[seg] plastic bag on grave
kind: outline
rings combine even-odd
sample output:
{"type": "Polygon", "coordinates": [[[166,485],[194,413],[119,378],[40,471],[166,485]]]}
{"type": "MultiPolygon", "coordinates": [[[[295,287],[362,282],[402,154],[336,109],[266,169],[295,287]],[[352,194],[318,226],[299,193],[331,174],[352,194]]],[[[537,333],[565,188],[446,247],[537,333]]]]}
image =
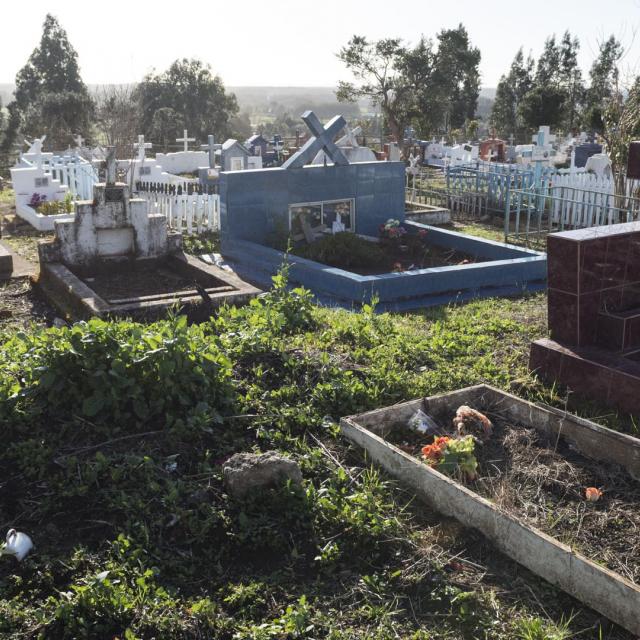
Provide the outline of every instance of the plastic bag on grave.
{"type": "Polygon", "coordinates": [[[407,424],[410,429],[419,433],[427,435],[436,435],[441,433],[441,429],[436,421],[429,415],[424,412],[419,408],[410,418],[407,424]]]}

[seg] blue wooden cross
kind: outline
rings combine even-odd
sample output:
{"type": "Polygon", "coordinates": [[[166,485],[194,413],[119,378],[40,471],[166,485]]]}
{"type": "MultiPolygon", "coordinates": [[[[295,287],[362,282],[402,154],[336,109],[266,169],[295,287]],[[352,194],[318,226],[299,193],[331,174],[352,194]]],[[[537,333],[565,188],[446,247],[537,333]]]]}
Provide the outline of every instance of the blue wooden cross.
{"type": "Polygon", "coordinates": [[[320,150],[324,150],[327,156],[332,160],[335,165],[345,165],[350,164],[341,150],[336,146],[334,139],[347,123],[341,114],[334,117],[324,127],[313,111],[306,111],[301,117],[314,135],[293,155],[281,166],[286,169],[299,168],[311,162],[315,156],[320,150]]]}

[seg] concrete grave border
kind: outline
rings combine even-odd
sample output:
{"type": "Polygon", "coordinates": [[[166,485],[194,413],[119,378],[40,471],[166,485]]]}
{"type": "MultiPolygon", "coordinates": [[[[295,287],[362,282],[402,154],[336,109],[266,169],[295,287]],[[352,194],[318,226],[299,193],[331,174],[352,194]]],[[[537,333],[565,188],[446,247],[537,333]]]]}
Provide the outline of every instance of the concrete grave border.
{"type": "Polygon", "coordinates": [[[409,419],[418,408],[436,413],[445,409],[454,413],[459,405],[466,404],[482,410],[484,404],[500,404],[500,410],[513,419],[533,427],[552,437],[562,437],[588,457],[622,465],[634,478],[640,478],[640,440],[611,430],[592,422],[543,405],[537,405],[487,385],[479,385],[460,390],[407,402],[357,415],[341,418],[340,425],[342,434],[353,443],[364,449],[371,458],[393,476],[416,491],[417,495],[442,514],[455,518],[464,525],[478,530],[496,545],[500,551],[634,634],[640,635],[640,587],[616,573],[599,565],[552,537],[499,510],[494,504],[386,441],[383,435],[390,426],[409,419]]]}
{"type": "Polygon", "coordinates": [[[452,248],[485,258],[486,262],[415,270],[403,272],[364,276],[292,255],[287,256],[282,252],[258,243],[236,238],[223,241],[222,253],[241,277],[260,286],[269,286],[272,278],[286,259],[290,265],[290,284],[303,285],[314,293],[319,302],[332,306],[353,308],[370,302],[373,296],[378,296],[378,309],[384,311],[400,311],[487,297],[520,295],[525,292],[546,289],[546,254],[536,251],[405,220],[403,224],[412,234],[426,229],[431,243],[452,248]]]}
{"type": "MultiPolygon", "coordinates": [[[[74,318],[105,317],[115,317],[154,318],[162,316],[171,307],[177,304],[184,307],[188,310],[202,304],[202,297],[196,290],[151,296],[141,296],[136,299],[122,300],[120,304],[111,303],[100,296],[66,266],[62,262],[41,263],[41,270],[36,283],[50,301],[64,314],[74,318]]],[[[222,282],[220,287],[206,290],[214,308],[224,304],[241,305],[263,292],[241,280],[236,274],[209,264],[183,253],[174,253],[167,256],[164,260],[173,262],[176,269],[187,268],[193,271],[210,275],[222,282]]]]}

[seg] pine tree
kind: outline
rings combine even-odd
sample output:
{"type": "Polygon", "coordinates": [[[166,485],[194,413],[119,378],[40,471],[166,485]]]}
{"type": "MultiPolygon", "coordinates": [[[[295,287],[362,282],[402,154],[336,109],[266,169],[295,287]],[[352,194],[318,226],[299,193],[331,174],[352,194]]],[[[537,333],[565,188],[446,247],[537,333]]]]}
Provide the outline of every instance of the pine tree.
{"type": "Polygon", "coordinates": [[[572,132],[578,120],[579,111],[584,101],[585,90],[581,71],[577,60],[580,44],[577,37],[572,38],[569,31],[565,31],[559,49],[560,64],[559,69],[559,83],[565,93],[565,116],[562,123],[565,130],[572,132]]]}
{"type": "Polygon", "coordinates": [[[80,75],[76,52],[68,39],[67,33],[60,25],[55,17],[47,14],[43,27],[43,33],[38,47],[33,51],[26,64],[16,75],[15,103],[21,114],[23,120],[22,131],[29,136],[47,135],[49,145],[53,147],[63,147],[70,143],[73,134],[80,133],[88,138],[94,109],[94,103],[80,75]]]}
{"type": "Polygon", "coordinates": [[[500,135],[506,136],[513,134],[517,140],[523,141],[525,134],[525,126],[520,113],[520,106],[533,85],[533,76],[534,62],[530,54],[525,61],[522,49],[520,49],[513,60],[508,74],[502,76],[498,84],[490,121],[500,135]]]}
{"type": "Polygon", "coordinates": [[[622,45],[612,34],[606,41],[600,44],[598,56],[590,68],[590,86],[586,94],[586,107],[583,120],[584,126],[589,129],[601,133],[604,129],[603,114],[604,106],[611,97],[617,91],[619,79],[618,63],[624,53],[622,45]]]}
{"type": "Polygon", "coordinates": [[[437,36],[438,46],[434,64],[435,68],[434,79],[435,83],[449,99],[448,128],[461,128],[466,121],[474,118],[478,100],[480,83],[479,65],[481,57],[480,50],[472,46],[466,28],[460,23],[456,29],[442,30],[437,36]]]}

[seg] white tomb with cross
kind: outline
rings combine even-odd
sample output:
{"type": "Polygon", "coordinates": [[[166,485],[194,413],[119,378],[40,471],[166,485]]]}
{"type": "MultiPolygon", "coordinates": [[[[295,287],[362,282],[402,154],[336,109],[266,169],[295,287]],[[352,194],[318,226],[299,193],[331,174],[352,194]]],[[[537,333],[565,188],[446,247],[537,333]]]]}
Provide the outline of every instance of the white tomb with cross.
{"type": "Polygon", "coordinates": [[[99,262],[110,259],[122,260],[160,258],[178,250],[181,245],[181,234],[168,232],[165,215],[154,211],[153,206],[143,199],[130,197],[129,186],[123,183],[112,182],[115,172],[115,156],[108,156],[108,182],[94,185],[93,200],[78,202],[75,215],[68,220],[56,223],[54,241],[39,245],[39,257],[41,263],[61,262],[68,267],[96,268],[99,262]]]}
{"type": "Polygon", "coordinates": [[[42,147],[47,135],[40,138],[34,138],[32,142],[25,140],[25,144],[29,145],[28,151],[19,153],[19,158],[16,166],[28,167],[36,165],[41,166],[49,164],[55,155],[51,152],[43,152],[42,147]]]}
{"type": "Polygon", "coordinates": [[[183,129],[183,138],[177,138],[175,142],[183,143],[183,149],[177,152],[161,153],[156,153],[156,163],[161,167],[163,171],[173,174],[194,174],[198,173],[199,169],[208,165],[208,156],[206,152],[202,151],[190,151],[188,147],[189,142],[195,142],[196,138],[188,138],[188,129],[183,129]]]}
{"type": "MultiPolygon", "coordinates": [[[[152,143],[146,142],[143,135],[139,135],[137,141],[132,146],[135,156],[133,159],[117,159],[117,168],[125,174],[127,183],[134,184],[138,182],[146,182],[158,184],[182,184],[190,182],[196,182],[196,180],[174,174],[178,172],[169,171],[162,165],[171,163],[162,162],[165,156],[173,154],[157,154],[155,158],[146,156],[146,151],[153,147],[152,143]]],[[[186,152],[190,155],[195,152],[186,152]]]]}
{"type": "Polygon", "coordinates": [[[70,193],[75,199],[88,197],[92,192],[93,186],[98,180],[97,172],[94,166],[74,150],[70,150],[61,154],[42,151],[46,135],[27,142],[29,149],[21,154],[15,166],[10,169],[16,200],[16,213],[40,231],[52,231],[56,219],[68,218],[70,214],[66,212],[46,215],[38,211],[38,206],[47,203],[64,200],[70,193]]]}

